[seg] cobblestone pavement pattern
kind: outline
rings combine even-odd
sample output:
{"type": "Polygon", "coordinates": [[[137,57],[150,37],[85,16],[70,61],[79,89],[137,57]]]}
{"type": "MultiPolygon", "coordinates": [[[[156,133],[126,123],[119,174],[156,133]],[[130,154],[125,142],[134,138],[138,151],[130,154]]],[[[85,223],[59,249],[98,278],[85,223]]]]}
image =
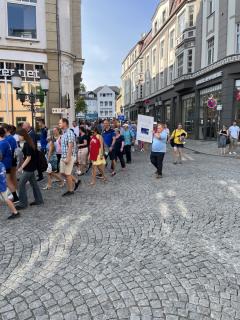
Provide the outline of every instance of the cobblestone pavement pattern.
{"type": "Polygon", "coordinates": [[[159,320],[208,319],[225,320],[240,319],[240,232],[239,203],[240,199],[239,160],[199,155],[187,151],[187,161],[182,165],[174,166],[168,154],[165,164],[165,175],[163,179],[157,180],[147,154],[134,154],[134,162],[125,173],[120,173],[105,185],[99,181],[96,190],[87,185],[89,178],[84,176],[82,186],[73,198],[62,199],[59,189],[43,192],[47,203],[34,211],[26,210],[18,221],[6,221],[7,210],[1,206],[0,227],[0,319],[74,320],[103,319],[159,320]]]}

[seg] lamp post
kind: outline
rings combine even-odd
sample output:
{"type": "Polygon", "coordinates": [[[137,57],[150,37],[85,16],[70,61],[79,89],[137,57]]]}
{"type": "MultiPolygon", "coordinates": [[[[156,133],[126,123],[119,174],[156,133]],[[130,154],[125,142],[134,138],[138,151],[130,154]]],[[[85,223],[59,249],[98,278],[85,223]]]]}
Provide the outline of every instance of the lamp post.
{"type": "Polygon", "coordinates": [[[22,78],[19,72],[16,68],[11,78],[13,88],[16,90],[17,98],[17,99],[21,101],[22,105],[27,101],[30,103],[30,108],[32,115],[32,126],[34,130],[34,121],[36,112],[35,103],[39,100],[42,104],[44,101],[44,99],[49,89],[49,79],[44,69],[40,70],[40,86],[43,93],[38,93],[34,94],[32,91],[28,94],[21,90],[22,86],[22,78]]]}

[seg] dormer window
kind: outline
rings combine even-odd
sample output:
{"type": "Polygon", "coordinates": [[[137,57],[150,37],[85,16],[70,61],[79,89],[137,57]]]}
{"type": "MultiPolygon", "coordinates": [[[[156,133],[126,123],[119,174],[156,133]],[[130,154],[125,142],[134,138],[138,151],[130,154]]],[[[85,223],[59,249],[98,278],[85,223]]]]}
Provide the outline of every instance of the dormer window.
{"type": "Polygon", "coordinates": [[[165,9],[162,13],[162,23],[164,24],[166,21],[166,11],[165,9]]]}
{"type": "Polygon", "coordinates": [[[157,33],[158,29],[158,25],[157,20],[154,25],[154,29],[155,35],[157,33]]]}

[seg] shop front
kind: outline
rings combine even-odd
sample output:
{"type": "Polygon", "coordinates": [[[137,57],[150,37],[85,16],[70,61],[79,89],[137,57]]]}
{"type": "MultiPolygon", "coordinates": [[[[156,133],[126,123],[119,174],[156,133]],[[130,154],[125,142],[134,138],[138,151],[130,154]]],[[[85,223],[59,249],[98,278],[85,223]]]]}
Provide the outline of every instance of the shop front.
{"type": "MultiPolygon", "coordinates": [[[[9,123],[15,125],[16,127],[20,126],[23,122],[27,121],[32,125],[32,116],[30,108],[30,105],[27,100],[23,105],[17,98],[16,93],[12,86],[11,79],[12,74],[14,73],[14,69],[17,68],[19,72],[23,79],[22,86],[22,90],[26,93],[31,93],[29,92],[37,93],[41,92],[39,79],[40,81],[39,73],[42,68],[43,70],[43,64],[25,63],[14,62],[0,61],[0,123],[9,123]]],[[[35,106],[37,111],[36,115],[36,119],[45,117],[45,103],[37,102],[35,106]]]]}

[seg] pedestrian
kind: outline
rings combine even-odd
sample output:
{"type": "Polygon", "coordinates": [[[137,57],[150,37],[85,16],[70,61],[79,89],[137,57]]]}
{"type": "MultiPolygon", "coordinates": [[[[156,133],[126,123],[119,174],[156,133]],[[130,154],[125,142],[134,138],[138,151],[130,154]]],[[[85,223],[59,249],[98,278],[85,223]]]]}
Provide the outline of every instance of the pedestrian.
{"type": "Polygon", "coordinates": [[[111,168],[112,172],[111,175],[114,176],[116,175],[115,168],[116,164],[114,150],[114,146],[116,138],[115,136],[115,132],[110,126],[110,124],[108,120],[105,120],[104,123],[104,129],[102,135],[104,143],[104,148],[105,156],[106,160],[109,156],[111,163],[111,168]]]}
{"type": "Polygon", "coordinates": [[[93,133],[90,141],[89,158],[92,163],[92,179],[90,183],[91,186],[94,186],[96,183],[96,174],[97,168],[101,175],[101,179],[106,182],[107,180],[104,173],[104,169],[105,167],[106,161],[104,157],[104,152],[103,139],[101,135],[100,135],[97,127],[93,127],[93,133]]]}
{"type": "Polygon", "coordinates": [[[11,148],[12,163],[11,167],[7,172],[7,183],[8,187],[11,192],[13,196],[13,202],[16,203],[20,200],[19,199],[17,193],[17,156],[16,158],[17,143],[12,134],[12,126],[10,125],[6,125],[4,126],[5,134],[5,138],[6,140],[9,144],[11,148]]]}
{"type": "Polygon", "coordinates": [[[126,167],[125,161],[123,156],[125,143],[124,141],[124,137],[121,133],[120,129],[115,129],[116,140],[114,146],[114,148],[115,158],[117,162],[117,157],[120,161],[122,169],[125,169],[126,167]]]}
{"type": "Polygon", "coordinates": [[[47,174],[48,176],[48,181],[46,187],[43,188],[43,190],[47,190],[51,189],[52,185],[52,178],[56,178],[58,183],[59,181],[60,183],[60,187],[63,187],[64,185],[64,181],[59,173],[57,172],[58,168],[58,160],[56,152],[56,143],[54,135],[53,130],[50,130],[50,131],[47,138],[48,143],[46,149],[47,153],[46,156],[48,164],[47,174]]]}
{"type": "Polygon", "coordinates": [[[76,121],[73,121],[72,124],[72,128],[71,128],[73,131],[77,139],[78,136],[79,138],[79,126],[78,126],[76,121]]]}
{"type": "Polygon", "coordinates": [[[124,145],[124,150],[126,157],[126,162],[129,164],[131,164],[132,160],[131,153],[131,149],[132,143],[134,146],[134,137],[133,132],[129,130],[129,126],[126,122],[123,126],[124,130],[123,129],[124,145]]]}
{"type": "Polygon", "coordinates": [[[185,130],[183,130],[182,124],[179,123],[177,127],[173,132],[170,138],[171,141],[172,139],[172,144],[174,151],[173,155],[174,157],[174,164],[177,164],[179,159],[179,164],[182,164],[183,152],[184,145],[185,143],[185,139],[187,138],[187,134],[185,130]]]}
{"type": "Polygon", "coordinates": [[[88,160],[88,137],[87,130],[82,126],[81,125],[79,132],[79,137],[77,138],[78,156],[78,169],[77,173],[78,175],[82,175],[85,174],[88,160]]]}
{"type": "Polygon", "coordinates": [[[226,126],[224,124],[223,126],[219,133],[219,138],[218,147],[220,150],[220,155],[225,155],[226,153],[226,148],[228,137],[228,131],[226,126]]]}
{"type": "Polygon", "coordinates": [[[40,140],[41,150],[45,155],[47,151],[47,145],[48,143],[47,138],[48,134],[48,130],[45,124],[45,120],[44,119],[40,119],[38,123],[39,123],[40,129],[40,140]]]}
{"type": "Polygon", "coordinates": [[[169,141],[170,135],[170,131],[166,122],[163,126],[164,126],[164,130],[167,134],[167,143],[169,141]]]}
{"type": "Polygon", "coordinates": [[[60,163],[62,151],[61,146],[61,138],[60,129],[56,127],[53,128],[53,133],[54,137],[56,150],[57,160],[57,173],[61,172],[60,171],[60,163]]]}
{"type": "Polygon", "coordinates": [[[153,133],[153,138],[151,154],[150,158],[151,162],[155,167],[157,169],[156,174],[156,178],[162,178],[162,176],[163,162],[166,151],[167,135],[166,130],[165,132],[164,127],[162,124],[158,124],[157,128],[155,133],[153,133]]]}
{"type": "Polygon", "coordinates": [[[62,118],[59,122],[59,126],[63,133],[61,141],[62,152],[60,164],[60,170],[61,174],[65,177],[67,185],[67,190],[62,196],[64,197],[73,195],[79,186],[81,180],[77,180],[72,174],[74,164],[76,157],[75,151],[76,149],[76,141],[74,132],[70,129],[69,128],[69,123],[68,119],[64,118],[62,118]]]}
{"type": "MultiPolygon", "coordinates": [[[[16,190],[10,176],[11,175],[12,161],[13,154],[12,153],[11,147],[5,136],[6,136],[5,129],[2,127],[0,127],[0,150],[2,157],[2,161],[5,167],[6,171],[7,183],[8,187],[11,192],[16,192],[16,190]]],[[[17,202],[18,198],[17,195],[15,194],[15,199],[17,202]]]]}
{"type": "Polygon", "coordinates": [[[37,154],[36,145],[30,136],[24,128],[18,131],[20,142],[23,142],[23,149],[22,149],[24,157],[23,162],[18,170],[19,173],[21,173],[20,177],[19,186],[19,203],[16,207],[17,210],[25,209],[28,205],[28,200],[26,186],[27,182],[29,182],[33,192],[34,197],[34,201],[30,203],[30,206],[40,205],[44,203],[41,192],[39,187],[34,173],[37,168],[37,154]]]}
{"type": "MultiPolygon", "coordinates": [[[[38,140],[37,135],[34,130],[31,126],[29,122],[24,122],[22,125],[22,129],[25,129],[35,145],[35,149],[37,150],[38,146],[38,140]]],[[[38,165],[37,164],[38,177],[37,181],[39,182],[43,180],[44,178],[43,173],[38,165]]],[[[36,154],[36,159],[37,163],[39,162],[38,159],[38,154],[36,154]]]]}
{"type": "Polygon", "coordinates": [[[6,203],[12,214],[8,217],[9,221],[11,219],[17,218],[21,215],[20,214],[15,207],[13,202],[12,201],[8,199],[7,186],[6,169],[2,161],[2,155],[0,151],[0,201],[6,203]]]}
{"type": "Polygon", "coordinates": [[[239,139],[239,135],[240,129],[238,125],[237,127],[237,123],[235,120],[232,125],[233,126],[230,126],[228,130],[230,141],[229,153],[230,155],[232,154],[236,155],[237,144],[239,139]]]}

